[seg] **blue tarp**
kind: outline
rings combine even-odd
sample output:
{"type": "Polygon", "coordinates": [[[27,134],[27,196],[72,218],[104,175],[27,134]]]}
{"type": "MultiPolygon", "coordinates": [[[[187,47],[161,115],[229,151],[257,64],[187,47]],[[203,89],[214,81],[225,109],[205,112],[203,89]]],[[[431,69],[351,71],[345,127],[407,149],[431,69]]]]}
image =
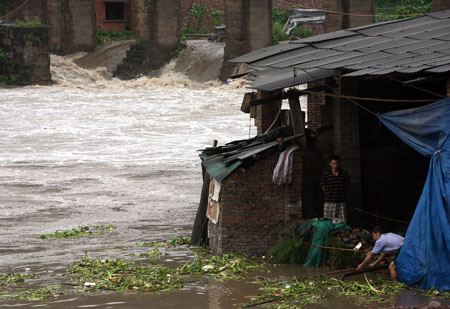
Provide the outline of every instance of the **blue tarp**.
{"type": "Polygon", "coordinates": [[[449,139],[450,129],[450,98],[429,105],[413,109],[401,110],[378,115],[380,121],[407,144],[423,155],[431,158],[428,175],[420,198],[414,214],[407,231],[404,244],[397,259],[397,268],[399,280],[409,285],[425,289],[450,290],[450,143],[449,139]]]}

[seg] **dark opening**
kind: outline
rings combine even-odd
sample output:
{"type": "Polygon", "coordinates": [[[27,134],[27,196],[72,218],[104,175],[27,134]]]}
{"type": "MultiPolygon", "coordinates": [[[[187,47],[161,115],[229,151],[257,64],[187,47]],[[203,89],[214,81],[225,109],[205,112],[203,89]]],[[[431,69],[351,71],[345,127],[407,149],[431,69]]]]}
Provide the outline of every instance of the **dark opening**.
{"type": "Polygon", "coordinates": [[[125,20],[125,3],[123,2],[105,2],[106,12],[106,20],[125,20]]]}
{"type": "MultiPolygon", "coordinates": [[[[360,108],[360,135],[361,157],[362,194],[363,198],[361,208],[369,213],[396,220],[409,222],[414,212],[428,172],[429,158],[422,156],[402,141],[383,125],[379,121],[375,116],[360,108]]],[[[404,86],[388,79],[372,79],[360,81],[359,89],[360,95],[366,97],[405,99],[427,99],[435,97],[431,95],[413,88],[404,86]]],[[[374,113],[379,113],[422,106],[431,103],[401,102],[366,102],[362,104],[374,113]]],[[[407,224],[402,224],[397,221],[382,220],[382,218],[361,213],[364,225],[374,226],[379,224],[389,230],[407,229],[407,224]]],[[[436,81],[426,85],[419,85],[423,88],[445,95],[445,81],[436,81]]]]}

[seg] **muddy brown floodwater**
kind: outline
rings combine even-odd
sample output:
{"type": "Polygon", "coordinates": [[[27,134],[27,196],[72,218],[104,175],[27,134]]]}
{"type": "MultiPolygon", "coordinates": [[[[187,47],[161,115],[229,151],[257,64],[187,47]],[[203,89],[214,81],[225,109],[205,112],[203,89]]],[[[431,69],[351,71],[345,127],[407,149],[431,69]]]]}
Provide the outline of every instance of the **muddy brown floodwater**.
{"type": "MultiPolygon", "coordinates": [[[[109,259],[128,258],[133,254],[148,252],[149,248],[135,246],[137,242],[169,240],[176,236],[184,236],[190,233],[198,204],[201,187],[201,170],[197,150],[212,145],[214,138],[221,144],[257,133],[247,116],[239,111],[244,89],[238,85],[222,85],[216,82],[196,83],[171,70],[176,64],[170,64],[159,78],[144,77],[130,81],[112,80],[106,69],[89,70],[80,68],[73,62],[74,56],[64,58],[52,56],[53,86],[0,89],[0,225],[0,274],[36,272],[38,279],[26,280],[24,288],[57,286],[69,280],[63,273],[69,264],[84,257],[109,259]],[[99,225],[114,225],[116,229],[108,233],[75,239],[40,239],[39,235],[86,226],[93,227],[99,225]]],[[[320,271],[299,266],[276,266],[264,271],[251,272],[246,280],[221,282],[213,279],[197,278],[178,291],[144,294],[129,293],[123,294],[110,292],[73,294],[46,301],[0,300],[0,307],[27,308],[231,308],[236,304],[249,302],[249,296],[258,294],[258,285],[252,283],[256,276],[289,280],[293,275],[302,276],[320,271]]],[[[187,247],[164,248],[166,262],[178,265],[188,260],[193,254],[187,247]]],[[[328,308],[365,307],[353,300],[340,297],[334,297],[313,307],[328,308]]],[[[412,298],[408,304],[423,304],[428,300],[403,293],[392,298],[388,306],[400,304],[403,298],[412,298]]],[[[11,288],[10,293],[18,292],[18,288],[11,288]]]]}

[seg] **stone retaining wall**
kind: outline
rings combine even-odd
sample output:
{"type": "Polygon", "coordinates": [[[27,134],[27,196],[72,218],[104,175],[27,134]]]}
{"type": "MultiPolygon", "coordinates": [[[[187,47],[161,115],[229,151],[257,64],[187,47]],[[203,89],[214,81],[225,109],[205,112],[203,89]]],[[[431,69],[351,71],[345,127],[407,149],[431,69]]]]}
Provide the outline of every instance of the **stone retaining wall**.
{"type": "Polygon", "coordinates": [[[20,27],[16,25],[8,24],[4,24],[0,26],[0,48],[4,51],[5,59],[0,59],[0,73],[3,77],[7,76],[9,81],[7,83],[22,85],[30,85],[34,84],[43,85],[47,85],[51,82],[49,53],[48,44],[48,27],[20,27]]]}

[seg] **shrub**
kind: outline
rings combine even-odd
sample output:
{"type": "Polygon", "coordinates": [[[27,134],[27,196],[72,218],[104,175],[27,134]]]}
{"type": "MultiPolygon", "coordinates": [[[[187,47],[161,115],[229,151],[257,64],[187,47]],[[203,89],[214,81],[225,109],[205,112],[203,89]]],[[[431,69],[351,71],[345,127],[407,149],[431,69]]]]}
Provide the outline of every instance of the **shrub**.
{"type": "Polygon", "coordinates": [[[115,41],[127,39],[135,39],[136,35],[134,31],[130,31],[126,30],[122,32],[115,29],[113,30],[98,30],[96,33],[96,38],[97,46],[101,46],[110,41],[115,41]]]}

